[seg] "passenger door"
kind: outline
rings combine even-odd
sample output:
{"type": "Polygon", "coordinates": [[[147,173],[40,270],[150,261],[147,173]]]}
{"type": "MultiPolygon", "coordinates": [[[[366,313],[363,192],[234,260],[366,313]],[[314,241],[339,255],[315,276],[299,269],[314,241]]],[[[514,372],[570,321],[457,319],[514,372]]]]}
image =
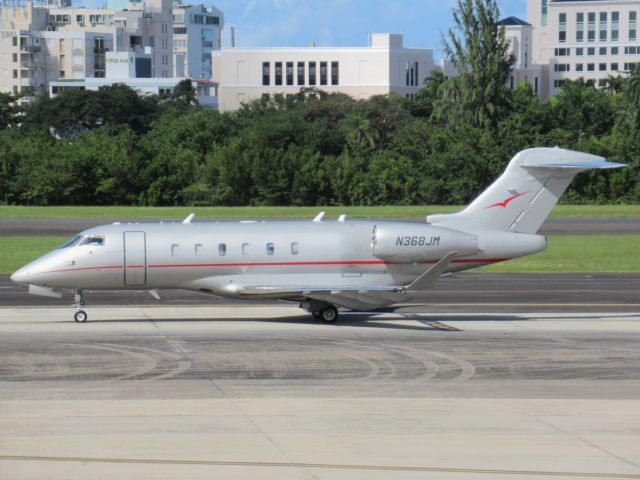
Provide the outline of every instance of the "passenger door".
{"type": "Polygon", "coordinates": [[[126,286],[142,286],[146,285],[146,240],[144,232],[124,232],[124,282],[126,286]]]}

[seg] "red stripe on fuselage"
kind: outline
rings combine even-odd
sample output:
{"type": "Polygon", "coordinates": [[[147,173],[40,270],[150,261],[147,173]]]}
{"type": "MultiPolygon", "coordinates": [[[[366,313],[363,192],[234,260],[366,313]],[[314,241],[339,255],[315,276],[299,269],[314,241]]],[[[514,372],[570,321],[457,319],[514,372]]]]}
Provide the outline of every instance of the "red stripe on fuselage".
{"type": "MultiPolygon", "coordinates": [[[[270,267],[303,266],[362,266],[385,265],[408,265],[375,260],[377,261],[333,261],[301,262],[263,262],[241,263],[189,264],[157,264],[149,265],[148,268],[205,268],[216,267],[220,268],[229,267],[270,267]]],[[[451,262],[455,264],[476,263],[497,263],[512,260],[509,258],[490,258],[486,259],[456,259],[451,262]]],[[[55,273],[109,269],[122,269],[122,266],[98,266],[96,267],[88,267],[65,269],[48,271],[42,273],[55,273]]],[[[429,260],[418,264],[435,264],[440,260],[429,260]]],[[[134,269],[140,269],[145,266],[127,266],[127,268],[134,269]]]]}

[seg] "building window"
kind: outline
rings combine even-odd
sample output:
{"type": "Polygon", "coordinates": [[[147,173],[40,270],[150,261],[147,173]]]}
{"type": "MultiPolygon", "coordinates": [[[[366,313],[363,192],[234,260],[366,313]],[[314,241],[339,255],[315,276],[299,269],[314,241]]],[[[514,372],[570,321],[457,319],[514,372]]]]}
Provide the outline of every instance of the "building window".
{"type": "Polygon", "coordinates": [[[593,47],[591,47],[587,49],[587,55],[590,56],[595,56],[595,48],[593,47]]]}
{"type": "Polygon", "coordinates": [[[328,68],[327,63],[325,60],[324,62],[320,62],[320,85],[327,85],[328,83],[328,68]]]}
{"type": "Polygon", "coordinates": [[[584,54],[584,48],[580,47],[581,48],[576,48],[576,56],[583,56],[584,54]]]}
{"type": "Polygon", "coordinates": [[[637,37],[637,12],[635,11],[630,11],[629,14],[629,41],[636,41],[637,37]]]}
{"type": "Polygon", "coordinates": [[[203,245],[201,244],[196,244],[195,247],[194,252],[196,256],[202,256],[203,254],[203,245]]]}
{"type": "Polygon", "coordinates": [[[563,79],[561,80],[554,80],[554,87],[557,88],[561,88],[566,82],[567,81],[563,79]]]}
{"type": "Polygon", "coordinates": [[[636,55],[638,50],[639,49],[635,46],[627,46],[629,47],[625,47],[625,55],[636,55]]]}
{"type": "Polygon", "coordinates": [[[582,72],[584,68],[584,65],[580,63],[581,64],[576,64],[575,68],[576,72],[582,72]]]}
{"type": "Polygon", "coordinates": [[[60,70],[59,73],[59,78],[65,78],[66,74],[65,76],[65,72],[64,70],[60,70]]]}
{"type": "Polygon", "coordinates": [[[538,85],[539,81],[538,77],[535,77],[535,81],[534,92],[537,96],[538,93],[538,85]]]}
{"type": "Polygon", "coordinates": [[[594,70],[595,72],[595,65],[594,63],[591,63],[587,64],[587,71],[593,72],[594,70]]]}
{"type": "Polygon", "coordinates": [[[636,67],[636,63],[634,62],[630,63],[625,63],[624,66],[624,70],[628,72],[632,72],[634,71],[636,67]]]}
{"type": "Polygon", "coordinates": [[[242,255],[245,256],[249,255],[249,243],[243,243],[242,246],[242,255]]]}
{"type": "Polygon", "coordinates": [[[607,47],[600,47],[599,50],[599,55],[604,56],[608,55],[607,54],[607,47]]]}
{"type": "Polygon", "coordinates": [[[584,13],[577,13],[576,32],[576,42],[583,42],[584,40],[584,13]]]}
{"type": "Polygon", "coordinates": [[[554,52],[555,54],[555,56],[570,56],[571,54],[571,49],[569,48],[555,48],[554,52]]]}
{"type": "Polygon", "coordinates": [[[219,256],[226,256],[227,250],[226,244],[224,243],[220,243],[218,246],[218,252],[219,256]]]}
{"type": "Polygon", "coordinates": [[[607,86],[607,79],[599,79],[598,83],[598,87],[603,88],[607,86]]]}
{"type": "Polygon", "coordinates": [[[339,62],[335,61],[331,62],[331,85],[339,85],[339,62]]]}
{"type": "Polygon", "coordinates": [[[309,85],[311,86],[315,86],[316,84],[316,62],[309,62],[309,85]]]}
{"type": "Polygon", "coordinates": [[[541,5],[541,20],[540,22],[541,26],[547,26],[548,12],[548,0],[542,0],[541,5]]]}
{"type": "Polygon", "coordinates": [[[299,253],[299,244],[296,242],[292,242],[291,245],[291,254],[294,255],[298,255],[299,253]]]}
{"type": "Polygon", "coordinates": [[[283,71],[282,62],[275,62],[275,85],[280,87],[283,83],[283,71]]]}
{"type": "Polygon", "coordinates": [[[187,33],[187,28],[185,27],[174,27],[174,35],[186,35],[187,33]]]}
{"type": "Polygon", "coordinates": [[[179,254],[179,245],[177,244],[173,244],[171,247],[171,255],[174,256],[178,256],[179,254]]]}
{"type": "Polygon", "coordinates": [[[275,249],[274,244],[272,243],[267,243],[266,246],[266,251],[267,255],[271,256],[274,255],[275,249]]]}
{"type": "Polygon", "coordinates": [[[611,69],[612,71],[616,71],[617,73],[619,66],[618,68],[618,63],[611,63],[611,69]]]}
{"type": "Polygon", "coordinates": [[[287,62],[286,65],[286,83],[289,87],[290,86],[294,85],[294,63],[292,62],[287,62]]]}
{"type": "Polygon", "coordinates": [[[589,14],[588,12],[588,41],[590,42],[594,42],[595,40],[595,23],[596,15],[594,12],[590,12],[589,14]]]}
{"type": "Polygon", "coordinates": [[[618,55],[619,53],[619,47],[611,47],[611,55],[618,55]]]}
{"type": "Polygon", "coordinates": [[[297,83],[300,87],[301,86],[305,85],[305,63],[303,62],[298,62],[297,65],[297,83]]]}
{"type": "Polygon", "coordinates": [[[616,11],[614,11],[613,13],[612,11],[611,24],[611,41],[618,41],[619,39],[619,27],[620,13],[616,11]]]}
{"type": "Polygon", "coordinates": [[[564,43],[562,42],[566,42],[566,21],[567,17],[566,13],[560,13],[559,16],[559,42],[564,43]]]}
{"type": "Polygon", "coordinates": [[[270,84],[270,63],[268,62],[263,62],[262,67],[262,85],[265,86],[269,86],[270,84]]]}
{"type": "Polygon", "coordinates": [[[84,24],[84,15],[76,15],[76,23],[80,24],[84,24]]]}
{"type": "Polygon", "coordinates": [[[608,35],[608,13],[606,12],[600,12],[599,33],[599,40],[602,41],[607,41],[608,35]]]}
{"type": "Polygon", "coordinates": [[[557,72],[569,72],[570,70],[570,64],[554,64],[554,71],[557,72]]]}
{"type": "Polygon", "coordinates": [[[605,63],[600,63],[599,66],[599,71],[606,71],[607,64],[605,63]]]}

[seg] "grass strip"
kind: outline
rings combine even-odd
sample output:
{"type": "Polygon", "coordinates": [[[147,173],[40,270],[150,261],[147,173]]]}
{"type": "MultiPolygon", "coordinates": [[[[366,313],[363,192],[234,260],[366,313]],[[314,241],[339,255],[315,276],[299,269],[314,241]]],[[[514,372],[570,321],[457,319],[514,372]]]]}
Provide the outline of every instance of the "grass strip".
{"type": "MultiPolygon", "coordinates": [[[[196,219],[228,219],[232,218],[245,219],[268,218],[313,218],[321,211],[325,211],[329,219],[343,214],[357,218],[394,218],[421,219],[430,214],[451,212],[462,210],[463,206],[446,206],[428,205],[424,206],[332,207],[139,207],[117,206],[89,207],[59,206],[36,207],[28,206],[0,206],[0,219],[5,218],[100,218],[124,220],[181,220],[191,213],[196,213],[196,219]]],[[[552,217],[640,217],[640,205],[558,205],[552,213],[552,217]]]]}
{"type": "MultiPolygon", "coordinates": [[[[640,272],[640,235],[564,235],[550,237],[547,250],[539,254],[495,265],[483,270],[494,272],[579,272],[608,273],[640,272]]],[[[66,237],[0,237],[0,274],[9,274],[26,264],[63,243],[66,237]]]]}
{"type": "Polygon", "coordinates": [[[640,272],[640,235],[560,235],[548,237],[548,246],[546,250],[538,254],[494,265],[485,269],[486,271],[522,273],[527,272],[556,272],[575,273],[579,272],[610,273],[640,272]]]}

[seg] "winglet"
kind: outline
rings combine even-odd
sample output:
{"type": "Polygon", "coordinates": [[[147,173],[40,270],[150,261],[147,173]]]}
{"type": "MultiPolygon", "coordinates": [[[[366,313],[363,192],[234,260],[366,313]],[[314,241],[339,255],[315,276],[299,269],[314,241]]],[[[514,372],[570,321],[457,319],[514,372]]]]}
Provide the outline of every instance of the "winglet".
{"type": "Polygon", "coordinates": [[[191,213],[184,219],[182,223],[184,224],[188,224],[192,222],[193,218],[195,217],[195,213],[191,213]]]}
{"type": "Polygon", "coordinates": [[[324,217],[326,212],[322,211],[313,219],[313,222],[317,222],[315,223],[321,222],[324,217]]]}
{"type": "Polygon", "coordinates": [[[442,259],[419,277],[412,283],[406,287],[405,286],[404,292],[414,292],[427,290],[435,283],[444,272],[452,260],[457,255],[457,251],[453,251],[444,256],[442,259]]]}

